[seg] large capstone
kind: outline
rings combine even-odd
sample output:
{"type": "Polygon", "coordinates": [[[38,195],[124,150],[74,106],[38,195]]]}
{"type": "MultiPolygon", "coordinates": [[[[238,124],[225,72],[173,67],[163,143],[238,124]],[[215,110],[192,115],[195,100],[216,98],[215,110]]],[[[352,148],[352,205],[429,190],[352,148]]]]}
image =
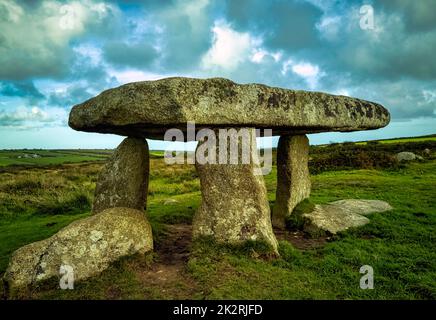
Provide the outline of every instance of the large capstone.
{"type": "Polygon", "coordinates": [[[258,240],[266,242],[277,252],[277,242],[272,229],[269,204],[266,189],[260,167],[254,129],[241,128],[238,132],[234,129],[229,131],[224,144],[223,137],[217,134],[216,143],[209,144],[208,148],[204,148],[206,142],[199,142],[196,152],[197,156],[196,168],[200,178],[202,197],[202,201],[193,221],[193,237],[211,236],[217,241],[238,244],[248,240],[258,240]],[[210,163],[214,161],[200,163],[198,154],[206,154],[211,159],[212,155],[216,155],[216,161],[222,160],[224,153],[228,155],[228,163],[210,163]],[[237,158],[233,158],[237,164],[231,163],[232,155],[231,156],[232,142],[237,152],[237,158]],[[249,136],[249,150],[244,149],[247,145],[247,140],[238,135],[244,132],[249,136]]]}
{"type": "Polygon", "coordinates": [[[310,176],[308,167],[309,147],[308,138],[304,135],[290,136],[286,135],[280,137],[277,149],[277,180],[276,199],[273,211],[273,224],[275,227],[284,228],[286,217],[291,214],[296,205],[303,200],[309,197],[311,188],[310,176]]]}
{"type": "Polygon", "coordinates": [[[142,210],[146,207],[146,202],[148,185],[149,165],[149,154],[148,145],[145,139],[129,137],[123,140],[105,166],[99,175],[95,191],[95,196],[93,206],[93,212],[96,213],[108,208],[117,207],[124,207],[142,210]]]}
{"type": "Polygon", "coordinates": [[[113,262],[122,257],[139,253],[145,253],[153,249],[152,229],[143,212],[128,208],[111,208],[89,217],[72,223],[48,239],[32,243],[17,250],[13,254],[3,279],[9,289],[10,293],[15,293],[27,288],[31,288],[45,280],[62,277],[62,272],[71,272],[74,281],[82,280],[98,274],[107,268],[113,262]]]}
{"type": "Polygon", "coordinates": [[[224,78],[199,79],[177,77],[157,80],[131,83],[107,90],[87,101],[73,107],[70,113],[69,124],[73,129],[82,131],[119,134],[126,136],[138,136],[157,139],[162,139],[167,129],[176,128],[186,131],[187,121],[195,122],[196,129],[232,126],[241,127],[271,128],[274,135],[299,134],[333,131],[349,131],[374,129],[386,126],[389,122],[389,112],[380,104],[350,97],[333,95],[325,93],[284,89],[258,84],[239,84],[224,78]]]}

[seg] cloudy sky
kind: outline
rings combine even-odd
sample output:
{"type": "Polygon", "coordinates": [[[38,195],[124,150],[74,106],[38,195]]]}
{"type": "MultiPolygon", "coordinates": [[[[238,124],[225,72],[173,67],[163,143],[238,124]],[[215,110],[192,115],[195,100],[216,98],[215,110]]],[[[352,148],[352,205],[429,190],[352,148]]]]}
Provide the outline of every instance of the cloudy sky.
{"type": "MultiPolygon", "coordinates": [[[[428,134],[436,132],[436,0],[380,0],[376,1],[308,0],[269,1],[259,0],[191,0],[131,1],[60,1],[0,0],[0,148],[66,148],[115,147],[122,138],[115,136],[75,132],[67,126],[68,113],[71,107],[109,88],[133,81],[150,80],[171,76],[212,77],[225,77],[241,83],[255,82],[288,88],[320,91],[357,97],[378,102],[386,106],[391,111],[392,119],[390,126],[380,130],[342,134],[330,133],[311,135],[311,143],[318,143],[428,134]]],[[[152,147],[157,148],[161,146],[158,142],[151,142],[152,147]]]]}

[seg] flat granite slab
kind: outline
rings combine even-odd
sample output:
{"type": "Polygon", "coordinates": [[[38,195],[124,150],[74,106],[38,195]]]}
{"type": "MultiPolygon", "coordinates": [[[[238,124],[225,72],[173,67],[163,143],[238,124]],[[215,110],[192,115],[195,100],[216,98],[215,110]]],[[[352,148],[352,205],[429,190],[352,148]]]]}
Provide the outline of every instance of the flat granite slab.
{"type": "Polygon", "coordinates": [[[284,89],[258,84],[238,84],[230,80],[221,78],[202,79],[175,77],[152,81],[135,82],[104,91],[99,95],[73,107],[70,113],[69,122],[70,127],[76,130],[89,132],[110,133],[122,135],[161,139],[168,128],[178,128],[186,132],[186,125],[189,120],[195,122],[196,128],[242,127],[271,128],[274,135],[291,134],[301,134],[334,131],[351,131],[375,129],[386,126],[390,120],[389,112],[382,106],[376,103],[354,98],[323,93],[284,89]]]}
{"type": "Polygon", "coordinates": [[[348,199],[335,201],[327,204],[316,205],[312,212],[303,214],[303,216],[306,220],[304,227],[305,231],[316,234],[318,230],[325,231],[330,234],[334,234],[352,228],[362,226],[370,222],[367,216],[373,213],[380,213],[392,210],[392,206],[388,203],[384,201],[378,200],[348,199]]]}

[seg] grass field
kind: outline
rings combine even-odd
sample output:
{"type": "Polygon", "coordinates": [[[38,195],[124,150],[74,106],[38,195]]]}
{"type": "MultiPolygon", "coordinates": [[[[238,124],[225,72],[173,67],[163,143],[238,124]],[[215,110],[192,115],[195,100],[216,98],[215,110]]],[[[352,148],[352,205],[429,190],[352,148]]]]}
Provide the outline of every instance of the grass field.
{"type": "Polygon", "coordinates": [[[100,161],[105,160],[112,151],[110,150],[0,150],[0,167],[2,166],[17,165],[15,166],[49,165],[95,161],[100,161]]]}
{"type": "MultiPolygon", "coordinates": [[[[312,176],[313,190],[310,199],[317,204],[345,198],[379,199],[387,201],[394,207],[394,211],[370,215],[371,224],[329,238],[311,239],[300,233],[282,233],[277,235],[280,241],[280,258],[273,259],[266,254],[261,244],[252,243],[239,247],[221,246],[207,239],[190,242],[190,223],[201,198],[199,182],[194,167],[187,165],[166,165],[158,152],[151,160],[151,167],[147,215],[152,224],[156,242],[156,251],[152,258],[136,256],[120,260],[98,277],[75,284],[75,290],[65,291],[50,287],[44,287],[33,293],[33,298],[42,299],[306,299],[436,299],[436,154],[427,155],[424,161],[415,162],[393,168],[369,169],[326,170],[312,176]],[[374,269],[375,290],[359,289],[359,267],[370,264],[374,269]]],[[[28,167],[5,167],[0,173],[0,274],[5,270],[11,253],[20,246],[49,236],[72,221],[88,215],[101,162],[82,163],[28,167]]],[[[275,200],[276,167],[265,179],[271,206],[275,200]]],[[[411,151],[420,152],[423,145],[417,144],[411,151]]]]}
{"type": "Polygon", "coordinates": [[[427,137],[409,138],[394,139],[384,140],[379,141],[382,143],[400,143],[413,142],[432,141],[436,141],[436,137],[432,136],[434,137],[427,137]]]}
{"type": "MultiPolygon", "coordinates": [[[[395,143],[393,144],[412,142],[413,142],[436,141],[436,135],[425,135],[427,136],[407,137],[400,138],[386,139],[369,141],[370,143],[375,141],[375,142],[388,144],[395,143]]],[[[369,142],[367,141],[361,141],[357,142],[354,143],[358,144],[366,144],[369,142]]]]}
{"type": "MultiPolygon", "coordinates": [[[[70,163],[74,163],[105,160],[112,152],[112,150],[106,149],[88,149],[56,150],[25,149],[19,150],[0,150],[0,167],[12,165],[19,166],[44,165],[52,165],[70,163]]],[[[429,141],[436,142],[436,135],[430,135],[427,136],[380,140],[375,140],[376,142],[386,144],[392,144],[420,142],[424,142],[429,141]]],[[[164,156],[164,151],[155,150],[151,150],[150,153],[151,158],[160,158],[164,156]]],[[[366,140],[361,142],[356,142],[355,145],[367,145],[366,140]]]]}

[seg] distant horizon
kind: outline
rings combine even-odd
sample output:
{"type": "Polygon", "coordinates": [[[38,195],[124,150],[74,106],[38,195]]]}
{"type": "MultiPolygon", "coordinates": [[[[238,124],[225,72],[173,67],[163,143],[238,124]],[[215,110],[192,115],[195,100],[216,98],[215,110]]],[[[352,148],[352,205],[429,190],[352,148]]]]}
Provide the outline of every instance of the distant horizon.
{"type": "MultiPolygon", "coordinates": [[[[375,139],[357,140],[352,141],[348,140],[340,141],[330,141],[326,143],[314,143],[309,142],[310,144],[315,146],[320,145],[326,145],[330,144],[351,142],[356,143],[370,141],[378,141],[402,139],[415,138],[427,138],[436,137],[436,130],[435,133],[413,136],[400,136],[396,137],[375,139]]],[[[0,150],[114,150],[117,146],[110,148],[80,148],[82,147],[74,148],[25,148],[1,148],[0,150]]],[[[195,148],[177,148],[177,147],[173,150],[178,151],[184,150],[187,151],[193,151],[195,148]]],[[[165,148],[161,148],[161,149],[149,147],[149,151],[165,151],[165,148]]],[[[193,144],[197,143],[194,141],[192,142],[176,142],[180,145],[193,144]]],[[[147,139],[148,143],[152,142],[165,143],[165,142],[159,140],[147,139]]],[[[273,140],[277,140],[278,140],[279,136],[273,136],[273,140]]],[[[275,143],[271,148],[277,148],[277,141],[275,143]]],[[[119,136],[122,140],[125,137],[119,136]]],[[[309,139],[310,141],[310,135],[308,135],[309,139]]]]}

